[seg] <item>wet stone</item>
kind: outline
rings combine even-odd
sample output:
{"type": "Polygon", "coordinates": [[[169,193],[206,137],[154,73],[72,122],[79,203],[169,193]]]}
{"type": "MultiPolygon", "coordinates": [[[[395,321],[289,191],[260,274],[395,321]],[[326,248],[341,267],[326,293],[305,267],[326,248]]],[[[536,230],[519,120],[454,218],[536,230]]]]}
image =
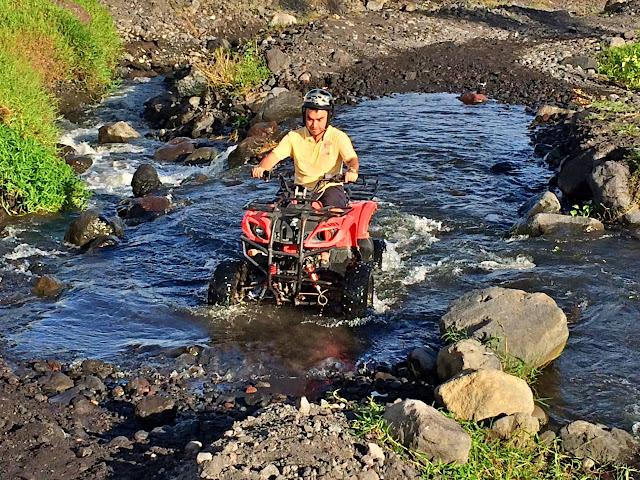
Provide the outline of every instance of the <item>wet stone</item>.
{"type": "Polygon", "coordinates": [[[59,393],[66,391],[74,386],[74,382],[66,375],[60,372],[53,372],[45,377],[41,382],[43,386],[43,390],[52,392],[59,393]]]}

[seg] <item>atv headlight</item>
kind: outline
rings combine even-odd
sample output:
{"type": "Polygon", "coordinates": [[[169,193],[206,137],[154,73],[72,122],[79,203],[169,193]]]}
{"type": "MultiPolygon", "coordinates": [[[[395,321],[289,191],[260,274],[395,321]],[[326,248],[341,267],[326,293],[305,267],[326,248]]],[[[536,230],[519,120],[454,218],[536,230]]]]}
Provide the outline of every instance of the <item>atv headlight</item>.
{"type": "Polygon", "coordinates": [[[250,225],[252,233],[257,237],[261,239],[266,240],[266,233],[263,227],[259,225],[251,223],[253,224],[250,225]]]}

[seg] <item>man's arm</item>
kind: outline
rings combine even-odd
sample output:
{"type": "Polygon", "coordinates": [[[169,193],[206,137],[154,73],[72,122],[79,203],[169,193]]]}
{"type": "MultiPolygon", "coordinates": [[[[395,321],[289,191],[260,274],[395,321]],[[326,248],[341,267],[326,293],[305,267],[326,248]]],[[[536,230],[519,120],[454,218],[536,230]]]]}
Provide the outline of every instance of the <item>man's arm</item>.
{"type": "Polygon", "coordinates": [[[272,151],[266,156],[265,156],[258,166],[252,167],[252,177],[257,178],[262,178],[265,172],[269,171],[277,165],[280,161],[272,151]]]}
{"type": "Polygon", "coordinates": [[[357,156],[344,161],[344,162],[348,169],[345,173],[345,182],[347,183],[352,182],[356,182],[358,178],[359,164],[357,156]]]}

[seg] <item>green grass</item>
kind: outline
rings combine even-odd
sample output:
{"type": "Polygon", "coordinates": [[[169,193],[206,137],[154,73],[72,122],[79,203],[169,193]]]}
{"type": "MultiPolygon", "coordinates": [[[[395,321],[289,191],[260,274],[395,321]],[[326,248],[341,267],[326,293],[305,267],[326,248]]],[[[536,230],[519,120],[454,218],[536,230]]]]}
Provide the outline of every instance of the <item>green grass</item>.
{"type": "Polygon", "coordinates": [[[84,91],[98,99],[114,86],[113,72],[122,51],[122,44],[107,9],[95,0],[75,0],[91,15],[91,22],[85,26],[69,11],[44,0],[0,0],[0,146],[0,204],[11,213],[30,213],[82,206],[87,195],[83,185],[64,161],[58,158],[55,146],[60,134],[55,124],[57,117],[57,101],[52,93],[61,84],[73,84],[76,89],[84,91]],[[10,200],[16,198],[17,204],[9,210],[10,200]]]}
{"type": "Polygon", "coordinates": [[[640,89],[640,42],[636,41],[634,43],[618,47],[609,48],[600,54],[599,59],[599,73],[606,75],[612,80],[624,85],[629,89],[634,90],[640,89]]]}
{"type": "Polygon", "coordinates": [[[605,471],[608,477],[620,480],[630,479],[634,471],[626,466],[612,467],[603,467],[599,470],[588,473],[582,471],[581,462],[563,453],[558,439],[550,445],[544,445],[535,441],[525,442],[525,446],[516,445],[516,439],[506,441],[493,438],[490,430],[475,422],[459,422],[462,427],[471,437],[471,447],[468,461],[465,465],[432,463],[423,453],[411,450],[402,445],[389,434],[389,428],[383,419],[385,407],[376,403],[371,397],[366,405],[355,412],[356,418],[351,425],[351,434],[358,437],[376,441],[386,448],[393,451],[420,469],[423,479],[440,478],[450,480],[460,479],[515,480],[529,480],[533,479],[550,480],[562,479],[566,480],[599,478],[605,471]]]}
{"type": "Polygon", "coordinates": [[[266,60],[258,54],[256,46],[253,42],[248,42],[241,51],[235,51],[231,52],[219,49],[214,52],[213,59],[210,63],[199,66],[200,71],[206,76],[212,88],[226,94],[238,97],[247,95],[250,91],[272,75],[266,64],[266,60]]]}

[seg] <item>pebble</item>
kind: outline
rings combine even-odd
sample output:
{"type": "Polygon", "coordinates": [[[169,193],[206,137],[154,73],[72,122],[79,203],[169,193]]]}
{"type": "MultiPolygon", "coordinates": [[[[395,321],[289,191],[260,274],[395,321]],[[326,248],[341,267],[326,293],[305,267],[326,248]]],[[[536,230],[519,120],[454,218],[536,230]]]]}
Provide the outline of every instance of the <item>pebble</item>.
{"type": "Polygon", "coordinates": [[[297,407],[301,415],[305,415],[305,416],[310,414],[311,408],[306,396],[301,396],[297,403],[297,407]]]}
{"type": "Polygon", "coordinates": [[[213,456],[211,452],[199,452],[196,457],[196,460],[197,464],[201,464],[205,462],[211,461],[213,458],[213,456]]]}
{"type": "Polygon", "coordinates": [[[201,449],[203,445],[200,441],[191,441],[185,446],[184,450],[185,454],[190,455],[192,455],[196,453],[201,449]]]}
{"type": "Polygon", "coordinates": [[[147,440],[149,436],[148,432],[144,430],[138,430],[134,435],[134,440],[139,443],[143,442],[147,440]]]}

